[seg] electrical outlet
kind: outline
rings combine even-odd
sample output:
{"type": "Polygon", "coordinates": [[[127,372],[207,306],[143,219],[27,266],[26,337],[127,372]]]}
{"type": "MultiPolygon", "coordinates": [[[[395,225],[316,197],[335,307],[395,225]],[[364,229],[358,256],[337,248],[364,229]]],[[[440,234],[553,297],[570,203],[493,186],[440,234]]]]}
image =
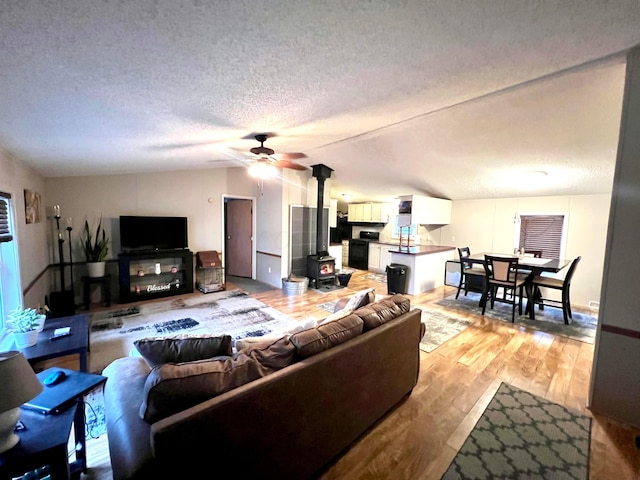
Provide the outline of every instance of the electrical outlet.
{"type": "Polygon", "coordinates": [[[452,236],[451,238],[453,243],[454,242],[455,244],[456,239],[455,241],[455,236],[452,236]]]}

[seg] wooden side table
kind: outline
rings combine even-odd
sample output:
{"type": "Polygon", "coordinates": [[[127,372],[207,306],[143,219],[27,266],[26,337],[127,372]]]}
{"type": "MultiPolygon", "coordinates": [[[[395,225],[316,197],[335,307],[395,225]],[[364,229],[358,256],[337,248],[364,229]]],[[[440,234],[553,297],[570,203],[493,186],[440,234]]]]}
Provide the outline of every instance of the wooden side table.
{"type": "Polygon", "coordinates": [[[78,354],[80,358],[80,370],[87,373],[88,367],[87,354],[89,347],[89,316],[85,314],[71,316],[52,319],[46,319],[43,331],[38,334],[38,343],[33,346],[25,348],[21,350],[23,354],[32,365],[37,362],[44,360],[60,357],[73,354],[78,354]],[[52,340],[54,330],[66,326],[70,326],[70,335],[52,340]]]}
{"type": "Polygon", "coordinates": [[[86,310],[90,310],[90,286],[93,284],[98,284],[102,289],[102,296],[106,307],[110,306],[111,290],[111,276],[112,275],[108,274],[102,277],[92,277],[84,276],[82,277],[84,298],[84,305],[86,310]]]}
{"type": "Polygon", "coordinates": [[[84,404],[83,396],[96,387],[105,383],[107,378],[101,375],[91,374],[58,368],[50,368],[36,375],[41,382],[53,371],[62,370],[67,374],[67,378],[58,384],[50,387],[45,386],[44,391],[21,409],[21,420],[26,428],[17,433],[21,441],[13,448],[0,455],[0,478],[10,478],[46,465],[50,466],[51,480],[67,480],[79,472],[87,473],[84,404]],[[76,460],[70,464],[66,453],[72,425],[74,429],[74,438],[76,445],[76,460]],[[53,407],[47,415],[32,409],[41,407],[53,407]]]}
{"type": "Polygon", "coordinates": [[[80,411],[80,406],[77,402],[72,407],[57,415],[44,415],[35,411],[21,410],[21,421],[25,429],[17,432],[20,440],[16,446],[0,455],[0,478],[8,479],[22,475],[26,472],[37,469],[45,465],[49,465],[52,480],[66,480],[70,478],[70,469],[67,456],[67,447],[72,426],[80,411]]]}

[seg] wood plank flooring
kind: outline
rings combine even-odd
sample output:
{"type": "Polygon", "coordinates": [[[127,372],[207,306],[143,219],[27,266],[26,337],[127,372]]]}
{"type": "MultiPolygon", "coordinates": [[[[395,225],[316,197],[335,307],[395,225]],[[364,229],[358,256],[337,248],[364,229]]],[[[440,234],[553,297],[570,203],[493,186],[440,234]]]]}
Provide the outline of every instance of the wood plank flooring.
{"type": "MultiPolygon", "coordinates": [[[[444,472],[498,388],[502,381],[593,417],[591,445],[590,479],[636,480],[640,478],[640,450],[634,445],[639,430],[591,413],[586,407],[594,346],[566,338],[528,330],[484,317],[479,314],[465,314],[473,323],[457,336],[430,353],[421,352],[421,365],[418,383],[410,396],[369,430],[319,475],[320,480],[345,479],[439,479],[444,472]]],[[[318,304],[338,299],[372,285],[379,294],[386,294],[386,285],[365,279],[366,272],[356,271],[346,289],[323,294],[310,290],[303,295],[287,296],[280,289],[252,295],[267,304],[297,319],[324,318],[327,314],[318,304]]],[[[106,435],[87,442],[89,472],[84,478],[102,480],[112,479],[106,435]]],[[[412,306],[423,305],[438,308],[434,303],[456,291],[451,287],[443,287],[412,297],[412,306]]],[[[235,286],[227,283],[227,290],[235,286]]]]}

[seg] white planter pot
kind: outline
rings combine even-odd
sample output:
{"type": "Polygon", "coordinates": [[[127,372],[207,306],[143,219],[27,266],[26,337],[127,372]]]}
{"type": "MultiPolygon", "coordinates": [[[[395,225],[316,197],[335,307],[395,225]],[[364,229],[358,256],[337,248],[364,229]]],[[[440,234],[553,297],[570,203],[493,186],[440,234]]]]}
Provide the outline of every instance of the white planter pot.
{"type": "Polygon", "coordinates": [[[88,277],[94,278],[103,277],[105,274],[105,268],[106,262],[87,262],[88,277]]]}
{"type": "Polygon", "coordinates": [[[14,339],[16,344],[16,348],[21,349],[26,348],[32,346],[36,344],[38,339],[38,330],[33,330],[28,332],[13,332],[14,339]]]}
{"type": "Polygon", "coordinates": [[[45,323],[46,319],[46,315],[42,314],[40,315],[38,315],[37,319],[38,323],[38,327],[37,332],[41,332],[43,330],[45,323]]]}

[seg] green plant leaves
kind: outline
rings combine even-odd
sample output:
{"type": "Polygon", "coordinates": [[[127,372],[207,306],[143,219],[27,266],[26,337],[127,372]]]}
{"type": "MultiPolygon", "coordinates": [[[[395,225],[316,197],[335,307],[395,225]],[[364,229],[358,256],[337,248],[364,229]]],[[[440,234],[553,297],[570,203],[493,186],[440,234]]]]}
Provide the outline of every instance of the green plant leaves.
{"type": "Polygon", "coordinates": [[[106,231],[101,227],[102,216],[95,231],[95,236],[92,235],[87,219],[85,220],[84,229],[84,238],[82,241],[82,246],[84,250],[87,263],[88,262],[99,262],[104,261],[108,252],[108,248],[109,240],[106,236],[106,231]]]}

